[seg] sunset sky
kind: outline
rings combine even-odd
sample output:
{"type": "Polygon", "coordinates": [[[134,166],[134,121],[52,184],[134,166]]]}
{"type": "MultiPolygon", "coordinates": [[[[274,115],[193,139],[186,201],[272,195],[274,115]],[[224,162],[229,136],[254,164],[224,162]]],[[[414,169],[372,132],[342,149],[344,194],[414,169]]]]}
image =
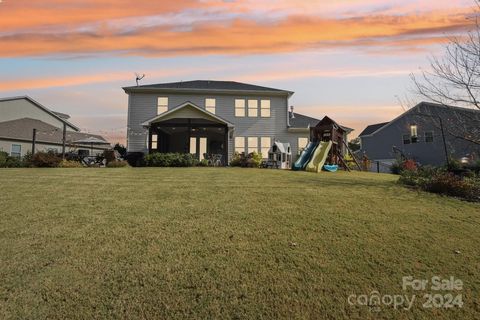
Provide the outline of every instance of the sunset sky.
{"type": "Polygon", "coordinates": [[[327,114],[342,124],[355,128],[357,134],[368,124],[392,119],[403,111],[396,98],[408,94],[411,86],[409,73],[428,67],[428,55],[441,53],[447,36],[461,35],[471,28],[473,0],[317,0],[186,0],[164,1],[116,0],[2,0],[0,4],[0,97],[28,95],[54,110],[70,114],[73,122],[86,131],[102,134],[113,142],[125,141],[127,96],[120,87],[135,84],[135,72],[147,74],[141,84],[199,79],[232,80],[296,91],[291,101],[297,112],[317,117],[327,114]]]}

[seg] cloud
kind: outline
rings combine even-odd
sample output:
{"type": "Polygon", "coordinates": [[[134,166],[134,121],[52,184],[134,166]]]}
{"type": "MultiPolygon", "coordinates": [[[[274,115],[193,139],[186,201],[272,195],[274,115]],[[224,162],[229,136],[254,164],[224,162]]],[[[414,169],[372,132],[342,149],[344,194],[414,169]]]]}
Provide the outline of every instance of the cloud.
{"type": "Polygon", "coordinates": [[[135,5],[130,0],[72,1],[48,0],[30,7],[26,1],[11,2],[0,11],[0,57],[37,56],[63,56],[83,54],[102,54],[152,56],[231,54],[235,55],[272,53],[343,47],[352,47],[374,52],[379,48],[392,48],[401,51],[415,51],[430,44],[444,42],[444,34],[460,34],[472,25],[467,18],[471,9],[434,10],[422,12],[399,12],[395,14],[389,9],[375,7],[372,0],[366,2],[372,12],[354,15],[344,12],[351,1],[343,1],[341,6],[326,6],[331,12],[336,8],[341,13],[337,18],[324,17],[315,2],[311,5],[313,13],[307,13],[308,1],[280,1],[276,8],[272,2],[273,13],[267,14],[263,6],[256,7],[249,2],[200,1],[186,0],[159,2],[152,1],[135,5]],[[293,9],[295,4],[304,9],[293,9]]]}

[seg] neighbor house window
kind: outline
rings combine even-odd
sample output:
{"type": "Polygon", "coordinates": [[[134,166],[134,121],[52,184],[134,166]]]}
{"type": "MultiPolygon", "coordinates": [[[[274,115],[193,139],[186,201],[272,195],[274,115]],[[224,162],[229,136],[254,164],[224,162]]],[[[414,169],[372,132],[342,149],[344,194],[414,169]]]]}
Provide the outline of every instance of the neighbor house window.
{"type": "Polygon", "coordinates": [[[235,152],[242,153],[246,152],[245,151],[245,137],[235,137],[235,152]]]}
{"type": "Polygon", "coordinates": [[[258,152],[258,138],[256,137],[248,137],[248,153],[257,152],[258,152]]]}
{"type": "Polygon", "coordinates": [[[425,132],[425,142],[428,143],[432,143],[434,141],[433,132],[431,131],[427,132],[425,132]]]}
{"type": "Polygon", "coordinates": [[[11,156],[14,157],[21,157],[21,145],[17,144],[12,144],[11,149],[11,156]]]}
{"type": "Polygon", "coordinates": [[[412,143],[416,143],[418,142],[418,138],[417,125],[412,125],[410,126],[411,134],[411,141],[412,143]]]}
{"type": "Polygon", "coordinates": [[[236,99],[235,102],[235,116],[238,117],[245,117],[245,100],[241,99],[236,99]]]}
{"type": "Polygon", "coordinates": [[[165,112],[168,111],[168,97],[158,97],[157,106],[157,114],[160,114],[165,112]]]}
{"type": "Polygon", "coordinates": [[[215,114],[216,102],[216,100],[211,98],[207,99],[205,101],[206,110],[211,113],[215,114]]]}
{"type": "Polygon", "coordinates": [[[410,135],[407,134],[402,136],[403,142],[403,144],[410,144],[410,135]]]}
{"type": "Polygon", "coordinates": [[[248,117],[257,117],[258,115],[258,101],[256,100],[248,100],[248,117]]]}
{"type": "Polygon", "coordinates": [[[267,158],[268,156],[268,152],[271,146],[271,138],[269,137],[261,137],[261,152],[262,158],[267,158]]]}
{"type": "Polygon", "coordinates": [[[154,134],[153,133],[151,140],[152,138],[151,144],[151,148],[153,149],[157,149],[158,145],[158,135],[154,134]]]}
{"type": "Polygon", "coordinates": [[[298,140],[298,151],[301,152],[307,145],[309,141],[309,138],[303,137],[299,137],[298,140]]]}
{"type": "Polygon", "coordinates": [[[261,117],[270,117],[270,100],[261,100],[261,117]]]}

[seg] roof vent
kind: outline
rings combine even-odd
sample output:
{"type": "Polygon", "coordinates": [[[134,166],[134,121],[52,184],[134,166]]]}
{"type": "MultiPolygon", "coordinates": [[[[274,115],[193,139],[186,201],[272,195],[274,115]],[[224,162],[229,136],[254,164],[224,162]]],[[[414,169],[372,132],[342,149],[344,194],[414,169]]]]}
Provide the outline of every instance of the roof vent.
{"type": "Polygon", "coordinates": [[[294,111],[294,106],[290,106],[290,111],[291,109],[290,114],[291,119],[294,119],[295,118],[294,111]]]}

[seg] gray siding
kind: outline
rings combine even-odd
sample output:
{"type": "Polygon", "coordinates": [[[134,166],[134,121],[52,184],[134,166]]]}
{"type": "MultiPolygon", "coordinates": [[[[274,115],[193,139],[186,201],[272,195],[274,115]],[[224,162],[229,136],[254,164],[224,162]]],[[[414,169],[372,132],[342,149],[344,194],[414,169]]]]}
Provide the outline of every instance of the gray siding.
{"type": "MultiPolygon", "coordinates": [[[[388,125],[377,132],[371,135],[361,137],[361,152],[364,152],[370,159],[375,160],[395,159],[398,155],[395,154],[392,149],[394,145],[401,150],[405,155],[414,159],[424,165],[442,165],[446,163],[446,159],[441,130],[439,126],[438,116],[441,116],[444,121],[445,136],[447,145],[448,156],[458,159],[472,153],[480,154],[480,146],[454,137],[448,134],[448,128],[460,125],[455,121],[455,117],[444,108],[438,108],[419,105],[393,121],[388,125]],[[418,143],[403,144],[403,134],[410,134],[410,126],[416,123],[418,130],[418,143]],[[433,132],[434,137],[434,141],[429,143],[425,142],[425,132],[433,132]]],[[[476,115],[480,122],[480,113],[476,115]]]]}
{"type": "MultiPolygon", "coordinates": [[[[234,140],[236,136],[249,137],[269,137],[284,142],[290,142],[294,158],[297,153],[297,137],[308,137],[309,133],[290,133],[287,129],[287,120],[288,100],[286,96],[253,95],[217,94],[213,95],[203,94],[183,94],[173,93],[167,94],[163,93],[159,94],[145,93],[129,93],[128,125],[129,130],[128,137],[128,152],[147,152],[147,130],[141,126],[141,123],[154,117],[157,115],[157,97],[168,97],[169,101],[169,109],[172,109],[188,101],[189,101],[202,108],[205,108],[205,98],[214,98],[216,101],[216,115],[234,124],[235,127],[229,137],[228,147],[230,156],[234,153],[234,140]],[[259,100],[258,107],[258,117],[235,117],[235,99],[254,99],[259,100]],[[271,116],[267,118],[260,117],[260,100],[265,99],[270,100],[271,116]]],[[[249,106],[246,101],[246,114],[249,106]]]]}

